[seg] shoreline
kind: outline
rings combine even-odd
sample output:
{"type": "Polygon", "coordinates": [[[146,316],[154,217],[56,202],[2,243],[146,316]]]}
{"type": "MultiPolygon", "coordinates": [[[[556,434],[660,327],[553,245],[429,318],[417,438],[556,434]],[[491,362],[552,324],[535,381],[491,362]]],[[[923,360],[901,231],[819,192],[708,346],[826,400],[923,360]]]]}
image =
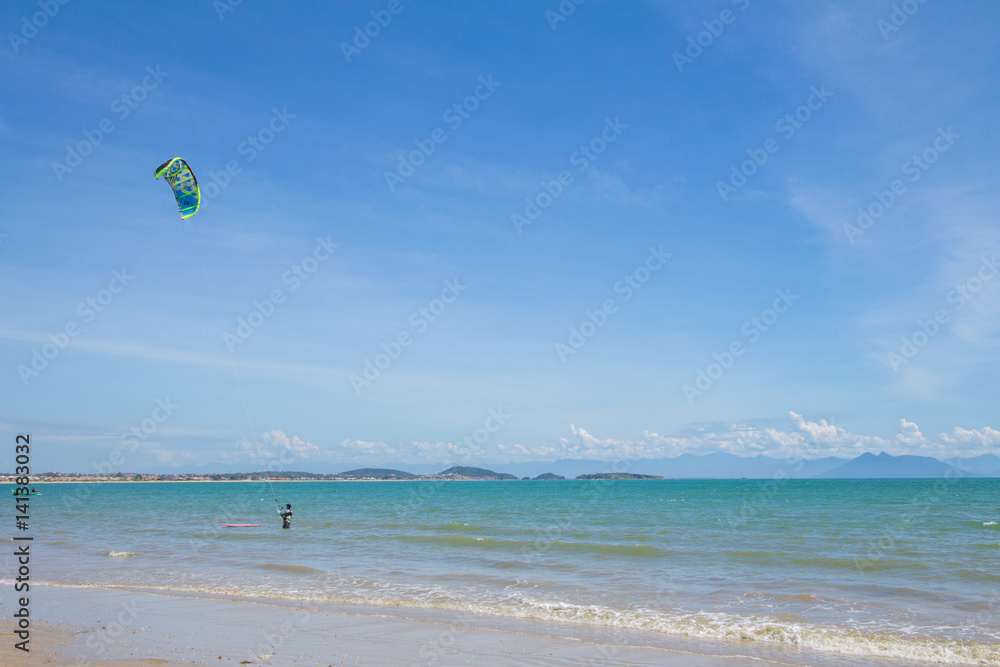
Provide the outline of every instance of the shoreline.
{"type": "MultiPolygon", "coordinates": [[[[586,664],[617,666],[713,667],[763,665],[807,665],[813,667],[868,665],[902,665],[904,661],[862,659],[755,642],[713,641],[659,636],[638,631],[545,622],[529,622],[453,612],[356,605],[326,605],[256,598],[238,599],[114,587],[43,584],[33,590],[32,652],[30,658],[6,645],[0,649],[2,664],[38,664],[40,656],[59,664],[134,665],[218,664],[227,665],[397,665],[409,667],[464,664],[487,665],[529,664],[544,667],[586,664]]],[[[8,617],[9,605],[2,600],[0,608],[8,617]]]]}
{"type": "Polygon", "coordinates": [[[136,665],[155,664],[230,664],[285,665],[294,661],[306,664],[415,665],[450,664],[507,665],[513,660],[528,660],[537,665],[587,664],[592,659],[606,665],[653,665],[713,667],[759,663],[759,659],[736,656],[723,656],[628,645],[606,639],[567,637],[564,633],[536,633],[507,621],[504,628],[485,627],[490,619],[452,614],[416,614],[420,619],[406,614],[415,610],[357,606],[338,609],[327,609],[259,599],[239,600],[123,590],[112,587],[81,588],[45,585],[35,595],[43,600],[38,616],[48,616],[40,636],[48,645],[38,646],[45,657],[66,664],[136,665]]]}

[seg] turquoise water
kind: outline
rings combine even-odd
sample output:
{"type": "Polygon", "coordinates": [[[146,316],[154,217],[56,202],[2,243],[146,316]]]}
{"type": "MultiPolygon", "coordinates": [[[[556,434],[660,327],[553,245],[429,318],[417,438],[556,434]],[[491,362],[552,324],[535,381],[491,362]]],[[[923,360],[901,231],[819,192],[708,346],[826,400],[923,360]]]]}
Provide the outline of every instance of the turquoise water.
{"type": "MultiPolygon", "coordinates": [[[[859,656],[892,656],[949,663],[1000,664],[1000,480],[659,480],[647,481],[275,483],[279,500],[294,504],[293,530],[282,530],[268,488],[262,483],[49,484],[31,502],[38,576],[49,583],[119,586],[203,594],[466,611],[496,617],[545,620],[641,630],[663,636],[780,643],[859,656]],[[221,522],[265,524],[259,528],[220,528],[221,522]]],[[[10,579],[9,558],[3,576],[10,579]]]]}

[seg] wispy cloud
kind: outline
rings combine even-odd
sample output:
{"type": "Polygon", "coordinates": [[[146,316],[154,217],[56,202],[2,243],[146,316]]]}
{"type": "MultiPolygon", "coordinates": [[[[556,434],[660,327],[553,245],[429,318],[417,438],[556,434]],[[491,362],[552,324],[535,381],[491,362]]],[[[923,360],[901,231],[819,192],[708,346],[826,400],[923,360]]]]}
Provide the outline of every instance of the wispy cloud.
{"type": "MultiPolygon", "coordinates": [[[[267,362],[243,357],[229,356],[221,352],[217,356],[187,350],[154,346],[123,340],[95,339],[78,338],[72,341],[72,350],[108,356],[123,357],[155,362],[175,363],[209,367],[223,366],[227,367],[233,366],[240,370],[248,370],[283,378],[341,376],[344,372],[311,364],[284,364],[267,362]]],[[[17,329],[0,328],[0,339],[4,339],[35,344],[44,344],[48,342],[47,334],[17,329]]]]}

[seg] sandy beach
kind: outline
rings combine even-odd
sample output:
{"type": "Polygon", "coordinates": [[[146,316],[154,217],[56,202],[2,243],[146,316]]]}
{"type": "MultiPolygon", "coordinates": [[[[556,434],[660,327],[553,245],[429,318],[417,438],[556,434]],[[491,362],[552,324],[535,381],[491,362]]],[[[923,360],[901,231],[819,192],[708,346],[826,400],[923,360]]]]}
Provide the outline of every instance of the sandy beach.
{"type": "MultiPolygon", "coordinates": [[[[905,501],[927,490],[930,482],[882,483],[785,481],[773,513],[737,529],[727,523],[756,489],[754,481],[651,481],[598,486],[569,480],[555,485],[405,484],[337,485],[303,482],[280,489],[296,510],[292,531],[280,530],[270,498],[257,487],[234,484],[152,484],[56,485],[32,504],[37,533],[30,549],[31,655],[15,651],[13,634],[0,659],[5,664],[185,664],[308,665],[708,665],[761,664],[805,665],[1000,664],[987,560],[978,571],[965,566],[996,546],[995,486],[987,480],[954,484],[946,507],[921,523],[921,541],[939,545],[931,568],[923,551],[881,554],[860,550],[895,516],[885,496],[905,501]],[[221,528],[219,522],[262,524],[242,529],[221,528]],[[838,521],[851,508],[854,524],[838,521]]],[[[12,553],[0,557],[0,586],[11,592],[22,566],[12,553]]],[[[13,620],[13,595],[0,596],[0,616],[13,620]]]]}
{"type": "MultiPolygon", "coordinates": [[[[40,586],[32,599],[34,618],[30,656],[13,649],[9,641],[1,648],[0,659],[4,665],[50,664],[162,666],[187,664],[250,665],[368,665],[411,667],[441,665],[527,665],[678,666],[714,667],[755,664],[844,665],[873,663],[801,652],[787,647],[774,648],[726,643],[675,640],[673,648],[654,645],[657,640],[641,633],[587,629],[569,625],[514,622],[458,614],[419,615],[403,609],[352,606],[335,611],[263,601],[212,599],[98,588],[40,586]]],[[[4,600],[4,616],[8,616],[9,606],[4,600]]],[[[904,664],[894,660],[878,664],[904,664]]]]}

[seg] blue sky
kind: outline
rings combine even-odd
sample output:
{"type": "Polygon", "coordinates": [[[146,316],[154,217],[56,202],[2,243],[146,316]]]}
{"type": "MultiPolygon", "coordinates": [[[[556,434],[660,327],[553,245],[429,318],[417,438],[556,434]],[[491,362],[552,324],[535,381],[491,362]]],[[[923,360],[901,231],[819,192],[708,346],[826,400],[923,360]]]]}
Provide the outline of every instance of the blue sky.
{"type": "Polygon", "coordinates": [[[563,2],[506,3],[340,2],[285,8],[232,0],[109,5],[5,2],[0,46],[2,175],[0,430],[34,435],[39,468],[88,470],[112,459],[117,469],[190,468],[213,460],[251,469],[263,457],[295,465],[466,462],[672,456],[685,452],[824,456],[876,451],[944,456],[980,454],[998,448],[1000,289],[993,258],[1000,256],[998,126],[1000,8],[995,3],[787,2],[563,2]],[[185,223],[154,167],[175,155],[187,159],[203,187],[203,209],[185,223]]]}

